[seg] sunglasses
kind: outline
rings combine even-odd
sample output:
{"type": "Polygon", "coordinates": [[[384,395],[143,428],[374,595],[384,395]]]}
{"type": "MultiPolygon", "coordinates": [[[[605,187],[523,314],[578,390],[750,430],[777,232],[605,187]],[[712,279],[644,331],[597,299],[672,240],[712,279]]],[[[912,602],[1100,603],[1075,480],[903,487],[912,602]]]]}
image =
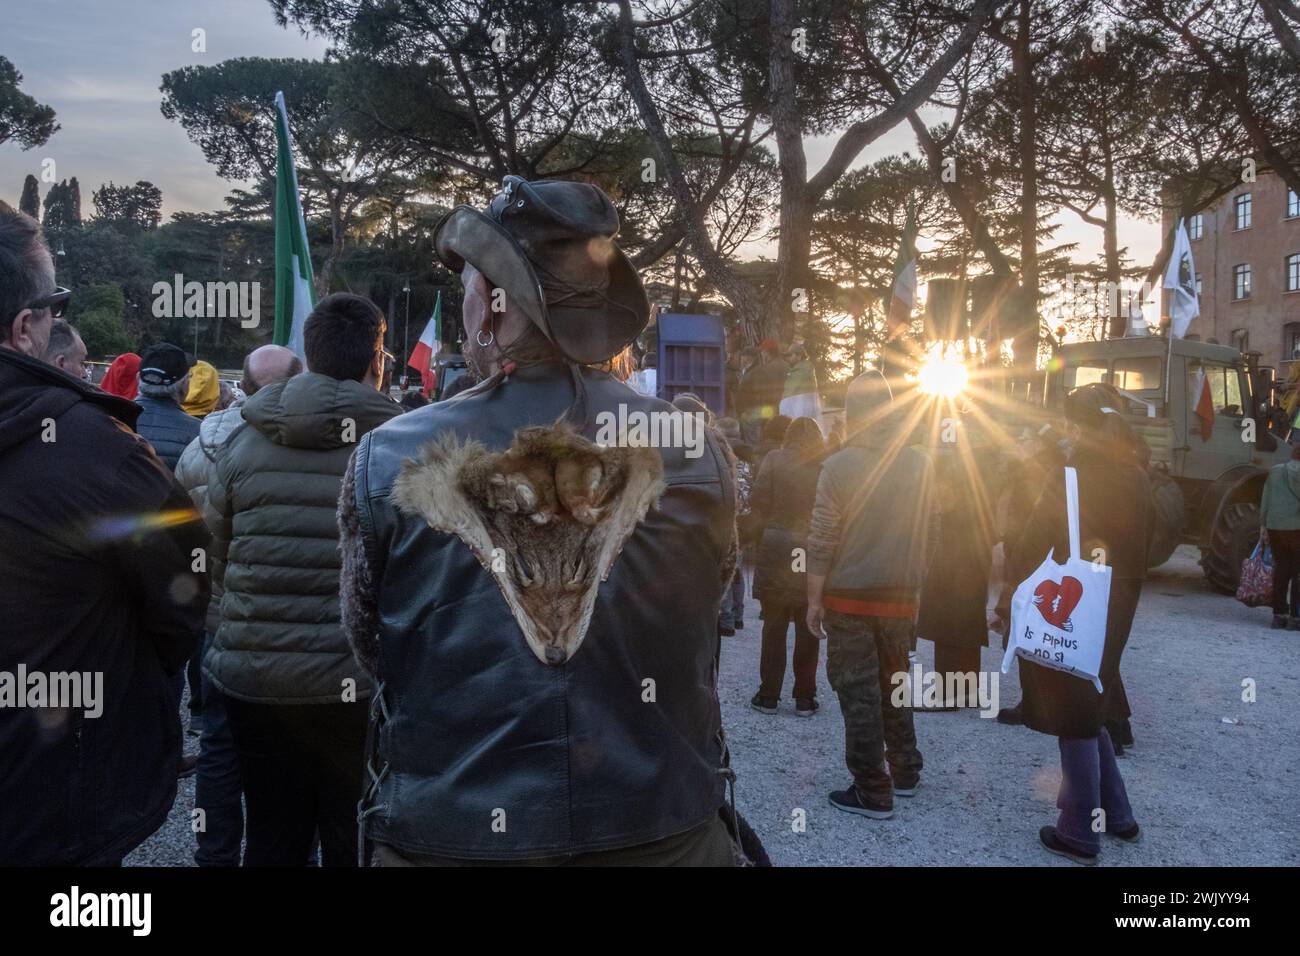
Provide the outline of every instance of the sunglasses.
{"type": "Polygon", "coordinates": [[[63,318],[67,311],[72,293],[68,289],[58,286],[54,292],[25,306],[24,308],[34,310],[49,309],[53,318],[58,319],[63,318]]]}

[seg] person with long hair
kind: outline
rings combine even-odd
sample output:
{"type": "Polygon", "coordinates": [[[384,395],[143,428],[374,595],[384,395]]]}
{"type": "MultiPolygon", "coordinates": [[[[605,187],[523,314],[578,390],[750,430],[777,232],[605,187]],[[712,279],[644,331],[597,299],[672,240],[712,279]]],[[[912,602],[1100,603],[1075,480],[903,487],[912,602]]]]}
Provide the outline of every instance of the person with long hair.
{"type": "MultiPolygon", "coordinates": [[[[1104,647],[1099,676],[1103,689],[1099,694],[1090,680],[1020,659],[1023,722],[1029,728],[1058,738],[1062,775],[1057,803],[1060,813],[1056,826],[1042,826],[1039,839],[1047,850],[1084,864],[1093,864],[1100,854],[1102,833],[1133,843],[1141,836],[1116,762],[1116,751],[1105,721],[1111,696],[1118,691],[1120,660],[1130,632],[1145,575],[1151,516],[1148,481],[1134,454],[1134,435],[1120,415],[1112,412],[1105,392],[1090,385],[1070,391],[1065,400],[1066,433],[1071,447],[1068,466],[1076,469],[1079,489],[1079,524],[1083,555],[1110,568],[1111,578],[1104,647]],[[1098,818],[1103,821],[1102,831],[1095,829],[1098,818]]],[[[1009,581],[1023,581],[1051,550],[1056,556],[1069,553],[1064,468],[1054,474],[1011,552],[1009,581]]]]}
{"type": "Polygon", "coordinates": [[[818,640],[807,628],[806,578],[795,558],[806,551],[806,540],[825,449],[820,429],[813,418],[799,416],[786,428],[781,447],[766,454],[751,492],[750,505],[756,526],[760,529],[753,592],[761,607],[762,645],[760,664],[760,688],[750,703],[755,710],[767,714],[776,714],[786,670],[787,636],[791,622],[795,629],[793,695],[798,716],[811,717],[818,708],[815,693],[819,653],[818,640]]]}

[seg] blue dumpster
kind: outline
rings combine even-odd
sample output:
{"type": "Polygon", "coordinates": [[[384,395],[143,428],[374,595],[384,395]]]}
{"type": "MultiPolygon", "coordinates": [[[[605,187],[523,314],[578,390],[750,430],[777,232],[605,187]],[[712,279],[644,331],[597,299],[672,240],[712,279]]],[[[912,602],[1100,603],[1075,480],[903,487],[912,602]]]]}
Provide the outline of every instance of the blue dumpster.
{"type": "Polygon", "coordinates": [[[726,415],[725,375],[726,349],[723,325],[719,316],[661,313],[657,316],[658,346],[658,364],[657,385],[659,397],[669,401],[682,392],[690,392],[696,395],[719,417],[726,415]]]}

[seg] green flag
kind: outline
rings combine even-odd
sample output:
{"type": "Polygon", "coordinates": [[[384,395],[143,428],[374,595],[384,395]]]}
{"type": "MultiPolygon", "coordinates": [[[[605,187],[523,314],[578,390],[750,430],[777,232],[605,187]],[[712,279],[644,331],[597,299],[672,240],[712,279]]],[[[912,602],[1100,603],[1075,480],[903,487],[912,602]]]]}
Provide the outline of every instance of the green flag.
{"type": "Polygon", "coordinates": [[[277,156],[274,224],[275,230],[275,322],[273,343],[288,347],[300,356],[304,357],[303,330],[306,318],[314,306],[314,278],[300,199],[295,165],[283,92],[277,92],[275,99],[277,110],[276,124],[277,156]]]}

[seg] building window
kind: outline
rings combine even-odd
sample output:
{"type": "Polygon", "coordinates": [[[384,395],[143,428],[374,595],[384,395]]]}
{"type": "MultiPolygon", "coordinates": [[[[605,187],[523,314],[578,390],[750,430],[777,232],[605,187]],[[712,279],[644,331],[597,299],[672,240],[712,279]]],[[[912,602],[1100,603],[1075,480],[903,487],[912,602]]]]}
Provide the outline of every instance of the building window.
{"type": "Polygon", "coordinates": [[[1295,218],[1300,217],[1300,196],[1293,190],[1288,190],[1287,203],[1287,218],[1295,218]]]}
{"type": "Polygon", "coordinates": [[[1250,227],[1252,223],[1252,197],[1249,192],[1235,197],[1234,201],[1235,229],[1242,230],[1250,227]]]}
{"type": "Polygon", "coordinates": [[[1290,323],[1284,326],[1284,340],[1283,361],[1292,361],[1300,359],[1300,323],[1290,323]]]}
{"type": "Polygon", "coordinates": [[[1247,264],[1238,264],[1233,267],[1233,296],[1234,300],[1241,300],[1249,298],[1251,293],[1251,266],[1247,264]]]}
{"type": "Polygon", "coordinates": [[[1195,289],[1198,299],[1203,296],[1203,286],[1202,273],[1197,272],[1195,276],[1195,289]]]}
{"type": "Polygon", "coordinates": [[[1202,239],[1204,227],[1203,214],[1198,213],[1188,218],[1188,231],[1190,239],[1194,241],[1202,239]]]}
{"type": "Polygon", "coordinates": [[[1249,350],[1249,334],[1247,329],[1241,328],[1232,330],[1230,337],[1230,344],[1239,351],[1244,353],[1249,350]]]}
{"type": "Polygon", "coordinates": [[[1285,287],[1287,292],[1295,292],[1300,291],[1300,252],[1287,257],[1286,262],[1286,285],[1285,287]]]}

